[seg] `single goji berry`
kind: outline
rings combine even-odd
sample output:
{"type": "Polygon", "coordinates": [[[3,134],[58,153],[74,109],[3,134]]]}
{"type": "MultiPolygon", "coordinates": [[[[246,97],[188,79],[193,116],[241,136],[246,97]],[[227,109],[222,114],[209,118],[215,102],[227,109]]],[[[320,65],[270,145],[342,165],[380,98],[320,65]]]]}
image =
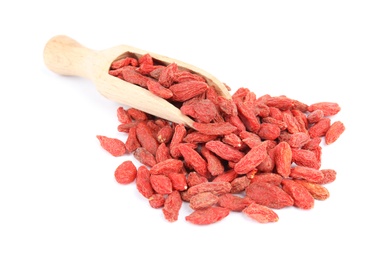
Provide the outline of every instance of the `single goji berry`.
{"type": "Polygon", "coordinates": [[[249,217],[255,220],[260,223],[264,223],[277,222],[279,218],[275,211],[265,206],[257,204],[258,203],[251,203],[250,205],[245,208],[242,212],[249,217]]]}
{"type": "Polygon", "coordinates": [[[201,209],[193,211],[190,215],[186,216],[185,219],[190,222],[197,225],[205,225],[212,224],[219,221],[223,219],[227,216],[229,215],[230,210],[225,208],[214,206],[216,207],[210,207],[205,209],[201,209]]]}
{"type": "Polygon", "coordinates": [[[284,179],[281,184],[282,185],[282,189],[292,197],[294,201],[294,205],[299,208],[304,209],[310,209],[314,207],[314,199],[310,192],[302,185],[290,179],[284,179]]]}
{"type": "Polygon", "coordinates": [[[126,152],[126,147],[124,142],[116,138],[113,138],[101,135],[98,135],[96,136],[100,143],[101,147],[111,154],[112,155],[116,157],[124,155],[126,152]]]}
{"type": "Polygon", "coordinates": [[[327,145],[334,143],[340,136],[345,130],[345,127],[343,123],[339,121],[337,121],[333,123],[332,124],[327,131],[325,135],[325,141],[327,145]]]}
{"type": "Polygon", "coordinates": [[[150,177],[150,183],[156,193],[163,194],[170,194],[173,190],[172,183],[170,179],[167,176],[163,175],[159,175],[151,174],[150,177]]]}
{"type": "Polygon", "coordinates": [[[170,222],[173,222],[178,220],[179,212],[181,208],[182,204],[182,201],[180,193],[176,190],[174,191],[173,191],[168,195],[166,199],[162,210],[165,218],[167,220],[170,222]]]}
{"type": "Polygon", "coordinates": [[[137,170],[135,166],[132,161],[128,160],[123,162],[116,168],[114,175],[117,182],[121,184],[127,184],[132,183],[135,179],[137,174],[137,170]]]}
{"type": "Polygon", "coordinates": [[[254,202],[251,198],[247,197],[248,196],[242,197],[234,194],[228,193],[222,195],[221,196],[220,194],[219,199],[217,204],[221,207],[226,208],[232,211],[241,211],[249,205],[254,202]]]}
{"type": "Polygon", "coordinates": [[[137,168],[136,184],[137,190],[146,198],[147,198],[151,197],[154,193],[154,191],[151,185],[150,180],[150,173],[147,167],[143,165],[142,165],[137,168]]]}
{"type": "Polygon", "coordinates": [[[285,207],[292,206],[294,202],[293,198],[288,194],[280,187],[270,183],[264,182],[252,182],[246,189],[246,195],[257,203],[271,208],[280,209],[285,207]]]}
{"type": "Polygon", "coordinates": [[[197,194],[196,194],[191,197],[189,203],[190,208],[191,208],[194,210],[203,209],[208,208],[214,205],[218,202],[219,197],[211,192],[202,192],[197,194]]]}

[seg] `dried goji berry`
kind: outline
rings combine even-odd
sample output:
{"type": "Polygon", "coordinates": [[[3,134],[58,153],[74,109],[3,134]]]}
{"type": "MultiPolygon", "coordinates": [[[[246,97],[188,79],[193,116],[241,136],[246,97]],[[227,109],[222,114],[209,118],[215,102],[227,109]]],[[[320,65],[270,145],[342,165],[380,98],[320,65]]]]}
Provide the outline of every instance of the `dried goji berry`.
{"type": "Polygon", "coordinates": [[[282,189],[292,197],[294,201],[294,205],[299,208],[304,209],[310,209],[314,207],[314,199],[310,192],[302,185],[290,179],[284,179],[281,184],[282,185],[282,189]]]}
{"type": "Polygon", "coordinates": [[[247,197],[248,196],[242,197],[230,193],[226,193],[226,194],[221,195],[220,194],[219,199],[217,204],[221,207],[226,208],[232,211],[241,211],[249,205],[254,202],[251,198],[247,197]]]}
{"type": "Polygon", "coordinates": [[[285,207],[292,206],[294,202],[293,198],[288,194],[280,187],[270,183],[264,182],[252,182],[246,189],[246,195],[257,203],[271,208],[280,209],[285,207]]]}
{"type": "Polygon", "coordinates": [[[321,200],[326,200],[330,195],[329,191],[323,186],[319,184],[306,181],[307,180],[302,180],[296,179],[294,181],[300,184],[306,188],[310,193],[313,197],[314,199],[321,200]]]}
{"type": "Polygon", "coordinates": [[[327,145],[334,143],[340,136],[345,130],[345,127],[343,123],[339,121],[337,121],[333,123],[332,124],[327,131],[325,135],[325,141],[327,145]]]}
{"type": "Polygon", "coordinates": [[[208,87],[207,83],[206,83],[202,81],[187,81],[185,82],[179,83],[171,85],[169,89],[172,91],[173,95],[171,99],[171,100],[176,101],[182,102],[190,99],[205,92],[206,91],[208,87]]]}
{"type": "Polygon", "coordinates": [[[219,197],[211,192],[204,192],[193,195],[190,199],[189,204],[189,206],[194,210],[203,209],[208,208],[214,205],[218,202],[219,197]]]}
{"type": "Polygon", "coordinates": [[[211,135],[224,135],[229,134],[237,130],[237,128],[231,124],[227,122],[217,123],[207,123],[193,122],[193,127],[198,131],[204,134],[211,135]]]}
{"type": "Polygon", "coordinates": [[[325,117],[326,116],[332,116],[338,113],[339,112],[341,108],[340,108],[339,104],[338,104],[334,102],[320,102],[312,104],[311,105],[307,107],[308,111],[312,112],[316,110],[322,110],[325,117]]]}
{"type": "Polygon", "coordinates": [[[124,155],[126,152],[126,147],[124,142],[116,138],[106,137],[108,136],[97,135],[97,139],[99,140],[101,147],[111,154],[112,155],[116,157],[124,155]]]}
{"type": "Polygon", "coordinates": [[[133,152],[133,156],[141,163],[149,167],[151,167],[155,165],[157,163],[154,155],[146,149],[143,147],[139,147],[133,152]]]}
{"type": "Polygon", "coordinates": [[[229,193],[232,187],[230,183],[226,182],[219,181],[217,182],[204,182],[191,187],[188,190],[189,195],[195,195],[199,193],[206,192],[210,192],[216,195],[220,195],[222,194],[229,193]]]}
{"type": "Polygon", "coordinates": [[[180,193],[176,190],[175,190],[168,195],[166,199],[162,210],[164,215],[165,219],[171,222],[177,221],[182,204],[182,201],[180,193]]]}
{"type": "Polygon", "coordinates": [[[308,167],[301,166],[297,166],[292,168],[290,173],[290,177],[298,179],[304,179],[311,182],[320,182],[323,180],[324,176],[322,172],[320,170],[308,167]]]}
{"type": "Polygon", "coordinates": [[[277,222],[279,218],[275,211],[265,206],[257,204],[258,203],[251,203],[250,205],[245,208],[242,212],[249,217],[255,220],[260,223],[262,223],[277,222]]]}
{"type": "Polygon", "coordinates": [[[163,175],[159,175],[151,174],[150,177],[150,183],[155,192],[161,194],[170,194],[173,190],[172,183],[170,179],[167,176],[163,175]]]}
{"type": "Polygon", "coordinates": [[[227,216],[229,215],[229,209],[224,208],[214,206],[216,207],[208,207],[210,208],[196,210],[189,215],[185,217],[185,219],[193,224],[200,225],[205,225],[212,224],[219,221],[223,219],[227,216]]]}
{"type": "Polygon", "coordinates": [[[137,168],[136,184],[137,190],[146,198],[147,198],[151,197],[154,193],[154,191],[151,185],[150,180],[150,173],[147,167],[143,165],[142,165],[137,168]]]}
{"type": "Polygon", "coordinates": [[[208,173],[207,164],[204,158],[202,158],[200,154],[195,150],[186,145],[179,145],[179,150],[184,159],[187,164],[191,167],[199,174],[203,176],[207,176],[208,173]]]}
{"type": "Polygon", "coordinates": [[[149,204],[152,208],[156,208],[156,209],[164,207],[165,203],[166,200],[165,195],[156,193],[154,194],[153,194],[148,198],[149,202],[149,204]]]}
{"type": "Polygon", "coordinates": [[[290,145],[286,142],[282,142],[278,143],[276,147],[274,149],[274,159],[275,165],[277,172],[278,173],[285,178],[289,176],[291,170],[290,169],[292,161],[292,151],[290,145]]]}
{"type": "Polygon", "coordinates": [[[183,167],[183,163],[181,160],[170,158],[172,159],[169,159],[159,162],[152,167],[151,168],[150,170],[151,174],[162,174],[167,175],[170,173],[179,173],[182,171],[183,167]]]}
{"type": "Polygon", "coordinates": [[[142,147],[149,151],[151,154],[155,155],[157,149],[159,145],[158,141],[157,141],[152,132],[145,122],[141,122],[137,125],[136,130],[136,135],[138,140],[142,147]]]}
{"type": "Polygon", "coordinates": [[[127,160],[127,161],[122,162],[116,169],[114,175],[117,182],[121,184],[128,184],[134,181],[136,177],[137,173],[137,170],[135,166],[132,161],[127,160]]]}
{"type": "Polygon", "coordinates": [[[210,172],[212,176],[216,176],[222,174],[224,171],[224,167],[220,159],[214,154],[205,147],[202,147],[200,152],[206,160],[207,162],[207,168],[209,172],[210,172]]]}
{"type": "Polygon", "coordinates": [[[221,158],[222,158],[229,161],[238,162],[245,154],[229,145],[223,143],[223,142],[215,140],[216,141],[210,141],[205,144],[205,147],[221,158]]]}
{"type": "Polygon", "coordinates": [[[267,155],[267,146],[264,142],[252,148],[235,164],[234,169],[238,174],[245,174],[256,168],[265,158],[267,155]]]}

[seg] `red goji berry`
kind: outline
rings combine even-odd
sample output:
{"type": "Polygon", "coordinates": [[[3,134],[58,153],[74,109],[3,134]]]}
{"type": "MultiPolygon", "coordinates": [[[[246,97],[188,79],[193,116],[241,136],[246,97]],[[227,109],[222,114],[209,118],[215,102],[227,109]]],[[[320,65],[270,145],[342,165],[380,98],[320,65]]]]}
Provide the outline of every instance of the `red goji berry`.
{"type": "Polygon", "coordinates": [[[224,208],[214,206],[216,207],[208,207],[210,208],[196,210],[189,215],[185,217],[186,220],[194,224],[199,225],[205,225],[212,224],[221,220],[225,218],[225,217],[229,215],[229,209],[224,208]]]}
{"type": "Polygon", "coordinates": [[[258,203],[253,203],[248,206],[242,211],[244,214],[260,223],[262,223],[277,222],[279,218],[275,211],[265,206],[257,204],[258,203]]]}
{"type": "Polygon", "coordinates": [[[134,181],[136,177],[137,173],[137,170],[133,162],[128,160],[121,163],[116,169],[114,175],[117,182],[121,184],[128,184],[134,181]]]}
{"type": "Polygon", "coordinates": [[[97,139],[99,140],[100,144],[102,147],[104,149],[112,155],[116,157],[124,155],[126,152],[126,147],[124,142],[116,138],[106,137],[108,136],[97,135],[97,139]]]}

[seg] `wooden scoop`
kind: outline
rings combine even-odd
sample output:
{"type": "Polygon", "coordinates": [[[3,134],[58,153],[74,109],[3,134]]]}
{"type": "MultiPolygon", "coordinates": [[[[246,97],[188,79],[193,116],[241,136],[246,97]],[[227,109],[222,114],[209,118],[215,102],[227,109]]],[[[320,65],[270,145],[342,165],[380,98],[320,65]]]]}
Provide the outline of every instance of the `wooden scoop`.
{"type": "Polygon", "coordinates": [[[153,94],[146,89],[125,81],[108,73],[112,62],[129,56],[138,58],[148,53],[156,60],[165,65],[176,63],[179,68],[186,69],[193,73],[199,74],[205,78],[209,86],[214,87],[218,94],[227,98],[231,98],[230,93],[223,83],[208,73],[196,67],[178,60],[170,58],[126,45],[121,45],[108,49],[100,51],[96,51],[85,47],[76,41],[64,35],[60,35],[54,37],[48,41],[44,49],[44,61],[47,67],[54,72],[62,75],[79,76],[89,79],[94,82],[98,91],[104,96],[111,100],[127,106],[141,110],[147,113],[176,123],[183,124],[193,128],[193,120],[181,113],[179,109],[164,99],[153,94]]]}

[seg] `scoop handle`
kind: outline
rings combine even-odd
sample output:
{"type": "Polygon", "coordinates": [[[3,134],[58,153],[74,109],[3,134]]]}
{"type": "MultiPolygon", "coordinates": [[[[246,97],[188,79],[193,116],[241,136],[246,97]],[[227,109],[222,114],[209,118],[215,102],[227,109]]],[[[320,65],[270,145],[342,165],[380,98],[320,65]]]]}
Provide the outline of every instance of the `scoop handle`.
{"type": "Polygon", "coordinates": [[[45,63],[48,68],[54,72],[63,75],[74,76],[78,76],[91,79],[93,75],[92,73],[94,61],[97,54],[97,52],[85,47],[78,42],[71,38],[67,36],[63,35],[57,35],[52,38],[46,43],[43,54],[45,63]]]}

